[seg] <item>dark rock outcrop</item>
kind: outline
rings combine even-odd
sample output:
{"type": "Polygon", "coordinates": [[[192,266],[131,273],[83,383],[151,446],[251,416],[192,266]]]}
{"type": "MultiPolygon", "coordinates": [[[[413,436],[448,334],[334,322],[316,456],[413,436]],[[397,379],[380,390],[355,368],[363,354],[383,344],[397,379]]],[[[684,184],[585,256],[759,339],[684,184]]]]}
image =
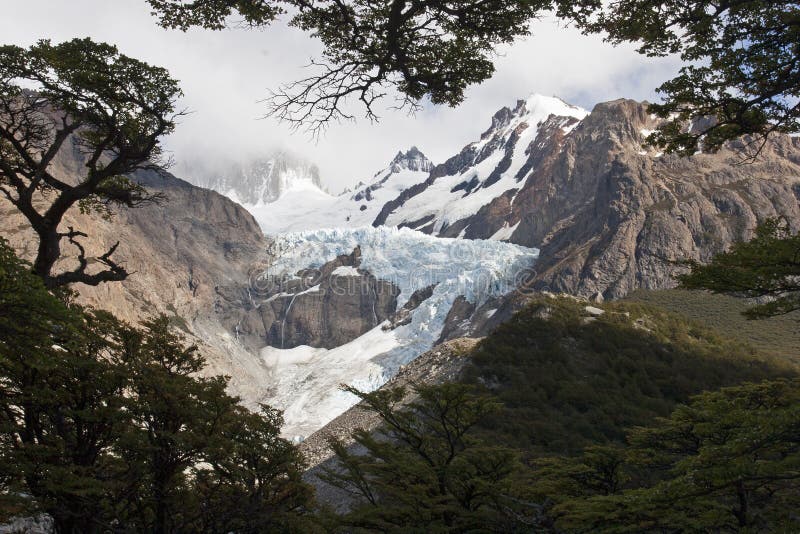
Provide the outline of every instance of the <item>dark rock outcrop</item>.
{"type": "Polygon", "coordinates": [[[436,284],[415,290],[404,305],[389,317],[389,323],[382,328],[387,331],[410,323],[412,319],[412,312],[418,308],[420,304],[432,296],[435,288],[436,284]]]}
{"type": "Polygon", "coordinates": [[[317,269],[306,269],[282,278],[259,279],[247,288],[238,288],[218,300],[217,307],[226,324],[253,350],[267,345],[279,348],[292,348],[301,345],[316,347],[333,348],[351,341],[389,318],[396,311],[399,289],[390,282],[377,279],[367,271],[360,269],[360,251],[357,247],[352,254],[339,256],[317,269]]]}

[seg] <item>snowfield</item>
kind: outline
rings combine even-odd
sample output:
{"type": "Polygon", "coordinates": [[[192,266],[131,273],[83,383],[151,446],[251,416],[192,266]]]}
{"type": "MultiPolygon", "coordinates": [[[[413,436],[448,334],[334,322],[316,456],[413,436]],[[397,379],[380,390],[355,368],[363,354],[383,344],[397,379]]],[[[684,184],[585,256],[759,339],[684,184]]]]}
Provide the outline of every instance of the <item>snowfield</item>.
{"type": "MultiPolygon", "coordinates": [[[[567,118],[583,119],[588,114],[586,110],[566,103],[558,98],[533,94],[525,102],[525,110],[495,135],[504,141],[484,160],[459,174],[440,177],[421,193],[411,198],[389,216],[386,221],[387,226],[395,226],[432,216],[435,221],[433,232],[438,233],[445,227],[477,213],[482,207],[509,190],[521,187],[516,175],[528,159],[527,149],[537,136],[539,125],[552,115],[565,118],[563,129],[566,133],[575,127],[566,125],[567,118]],[[515,144],[511,164],[498,181],[488,185],[486,181],[505,156],[505,144],[511,136],[523,123],[528,125],[521,133],[515,144]],[[458,188],[459,184],[469,183],[475,179],[477,184],[469,194],[458,188]]],[[[487,137],[471,145],[477,155],[494,136],[487,137]]],[[[507,239],[512,233],[504,233],[494,239],[507,239]]]]}
{"type": "Polygon", "coordinates": [[[333,349],[315,348],[304,346],[284,350],[272,347],[262,348],[261,357],[271,372],[270,393],[261,400],[284,411],[285,423],[284,434],[297,439],[309,435],[356,403],[356,397],[339,390],[339,384],[348,384],[369,391],[376,389],[397,373],[398,368],[432,347],[441,333],[447,315],[455,299],[462,295],[472,302],[480,304],[488,298],[513,291],[518,281],[527,276],[538,254],[537,250],[497,241],[465,240],[436,238],[408,229],[362,227],[351,229],[326,229],[278,235],[273,246],[277,258],[267,274],[294,274],[300,269],[318,267],[342,254],[350,254],[357,245],[361,247],[362,261],[359,268],[367,270],[379,279],[390,281],[400,288],[398,307],[402,306],[415,290],[436,284],[433,295],[414,310],[410,324],[386,331],[379,325],[351,342],[333,349]]]}
{"type": "Polygon", "coordinates": [[[335,196],[324,191],[308,180],[287,181],[284,185],[285,191],[276,201],[255,205],[242,204],[251,213],[267,235],[334,227],[343,227],[352,228],[371,225],[384,205],[399,196],[402,191],[425,180],[429,173],[395,166],[383,170],[376,174],[369,183],[362,184],[357,191],[335,196]]]}

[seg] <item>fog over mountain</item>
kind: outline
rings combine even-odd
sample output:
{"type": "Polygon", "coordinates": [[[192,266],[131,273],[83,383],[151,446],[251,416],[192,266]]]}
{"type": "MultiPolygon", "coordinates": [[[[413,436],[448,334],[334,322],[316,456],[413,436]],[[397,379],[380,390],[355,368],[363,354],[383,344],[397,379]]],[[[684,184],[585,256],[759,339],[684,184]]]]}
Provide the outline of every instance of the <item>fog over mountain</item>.
{"type": "MultiPolygon", "coordinates": [[[[416,146],[434,162],[443,161],[480,134],[484,125],[473,117],[482,117],[533,91],[547,96],[556,95],[589,111],[596,103],[623,96],[640,100],[657,98],[653,89],[677,71],[677,60],[646,58],[629,46],[612,47],[597,37],[587,37],[546,17],[534,24],[532,37],[506,48],[496,62],[496,73],[490,81],[468,90],[466,101],[456,109],[426,105],[414,116],[388,109],[381,110],[381,121],[375,125],[366,120],[331,125],[322,137],[316,141],[301,132],[294,133],[271,118],[264,119],[265,105],[258,102],[267,96],[270,89],[307,75],[311,71],[303,68],[319,51],[319,43],[296,29],[288,28],[280,21],[266,30],[233,29],[220,32],[193,30],[185,32],[163,30],[156,25],[144,1],[109,2],[101,0],[76,0],[69,2],[0,0],[4,15],[0,20],[1,42],[27,45],[43,37],[57,41],[86,36],[116,44],[123,53],[166,68],[180,81],[185,95],[182,103],[190,112],[166,143],[177,162],[215,161],[228,156],[235,160],[286,149],[317,164],[324,183],[336,193],[383,168],[400,147],[416,146]]],[[[359,108],[353,108],[357,118],[363,114],[359,108]]]]}

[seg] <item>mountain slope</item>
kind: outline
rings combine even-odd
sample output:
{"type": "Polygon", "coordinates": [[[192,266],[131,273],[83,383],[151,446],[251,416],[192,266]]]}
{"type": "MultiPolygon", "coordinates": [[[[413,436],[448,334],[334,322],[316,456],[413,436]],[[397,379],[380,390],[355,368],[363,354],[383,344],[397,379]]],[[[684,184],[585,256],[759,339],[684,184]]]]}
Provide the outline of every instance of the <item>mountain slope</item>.
{"type": "MultiPolygon", "coordinates": [[[[134,209],[118,208],[110,220],[97,215],[81,214],[77,208],[67,212],[62,226],[84,230],[88,236],[83,242],[89,257],[103,253],[116,242],[121,242],[113,257],[132,274],[123,282],[106,283],[95,287],[76,285],[80,302],[110,311],[123,320],[135,323],[154,314],[165,313],[199,345],[209,364],[206,373],[230,375],[233,393],[253,397],[252,389],[265,380],[267,368],[237,343],[217,312],[217,304],[223,287],[248,287],[251,270],[260,270],[265,266],[267,242],[252,216],[243,208],[218,193],[194,186],[169,174],[148,171],[137,173],[133,178],[153,192],[164,194],[165,200],[158,204],[150,204],[134,209]]],[[[8,203],[0,199],[0,235],[6,238],[23,258],[32,259],[37,242],[28,222],[8,203]]],[[[54,162],[53,170],[60,179],[73,183],[81,167],[78,151],[63,150],[54,162]]],[[[64,256],[55,269],[68,268],[78,251],[65,244],[64,256]]]]}
{"type": "Polygon", "coordinates": [[[500,109],[479,141],[466,146],[458,155],[435,167],[425,180],[407,189],[384,206],[373,225],[405,226],[438,236],[501,240],[541,249],[537,275],[531,286],[537,288],[601,298],[619,298],[638,288],[657,289],[673,287],[682,259],[705,261],[737,240],[747,240],[758,222],[770,217],[786,217],[795,231],[800,227],[800,138],[774,134],[752,163],[743,163],[744,154],[752,150],[745,139],[727,145],[716,154],[699,153],[688,158],[665,155],[645,145],[645,137],[660,123],[647,112],[647,104],[624,99],[598,104],[589,115],[556,99],[534,96],[514,107],[500,109]]]}
{"type": "Polygon", "coordinates": [[[674,276],[683,270],[679,262],[690,258],[704,262],[736,241],[749,239],[756,224],[768,217],[785,216],[795,230],[800,229],[800,139],[777,134],[768,142],[755,162],[742,165],[745,140],[728,145],[717,154],[697,154],[688,158],[661,154],[643,145],[645,135],[658,124],[646,111],[646,105],[628,100],[620,100],[598,105],[570,135],[547,152],[532,171],[512,210],[511,220],[521,221],[510,241],[543,249],[536,286],[587,296],[620,297],[637,288],[656,289],[675,287],[674,276]]]}
{"type": "Polygon", "coordinates": [[[353,191],[348,191],[338,196],[331,195],[321,189],[318,184],[308,181],[297,181],[289,185],[279,197],[269,203],[245,206],[254,216],[266,233],[271,235],[289,232],[341,227],[353,228],[370,225],[385,204],[407,189],[424,180],[434,165],[414,146],[405,152],[399,152],[386,168],[377,173],[367,183],[359,182],[353,191]]]}
{"type": "Polygon", "coordinates": [[[407,191],[385,206],[374,221],[373,225],[406,226],[426,232],[448,237],[489,238],[495,233],[478,235],[464,223],[496,198],[506,198],[509,205],[521,187],[530,165],[531,150],[539,139],[568,132],[587,113],[583,110],[567,104],[557,98],[534,95],[523,101],[519,101],[514,109],[503,108],[494,115],[491,127],[482,134],[480,141],[467,145],[458,155],[435,167],[426,181],[407,191]]]}

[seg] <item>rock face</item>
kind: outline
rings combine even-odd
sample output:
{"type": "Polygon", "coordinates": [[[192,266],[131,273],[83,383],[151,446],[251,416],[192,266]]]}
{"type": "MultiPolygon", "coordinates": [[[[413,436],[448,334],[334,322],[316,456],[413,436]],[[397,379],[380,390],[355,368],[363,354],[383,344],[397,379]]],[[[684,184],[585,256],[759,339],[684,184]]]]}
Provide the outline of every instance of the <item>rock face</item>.
{"type": "Polygon", "coordinates": [[[396,311],[399,288],[390,282],[377,279],[367,271],[358,268],[361,262],[360,249],[356,248],[352,254],[340,256],[316,269],[306,269],[279,277],[262,275],[246,287],[233,287],[233,295],[222,295],[216,307],[225,324],[253,349],[257,350],[266,345],[284,349],[305,345],[313,347],[334,348],[353,340],[381,323],[396,311]]]}
{"type": "Polygon", "coordinates": [[[749,239],[756,224],[768,217],[785,217],[796,231],[800,226],[800,139],[782,135],[772,136],[753,163],[743,163],[744,154],[751,150],[746,139],[729,144],[716,154],[699,153],[688,158],[662,154],[645,145],[645,138],[659,123],[646,112],[647,105],[627,99],[598,104],[590,114],[551,98],[533,97],[496,113],[480,141],[468,145],[459,154],[433,169],[428,178],[409,188],[385,205],[373,224],[407,226],[440,236],[473,239],[498,239],[541,249],[536,278],[530,280],[531,287],[597,298],[618,298],[637,288],[659,289],[673,287],[683,259],[706,261],[736,241],[749,239]]]}
{"type": "Polygon", "coordinates": [[[428,178],[406,189],[396,198],[386,204],[374,221],[373,225],[405,226],[446,237],[487,238],[494,234],[486,228],[476,232],[480,224],[471,229],[468,220],[495,198],[518,191],[529,169],[526,165],[529,148],[540,138],[567,131],[587,114],[584,110],[567,104],[556,98],[533,95],[529,99],[518,101],[514,109],[503,108],[494,115],[491,127],[482,134],[480,141],[467,145],[460,153],[432,169],[428,178]]]}
{"type": "MultiPolygon", "coordinates": [[[[165,195],[163,202],[133,209],[117,208],[112,219],[106,220],[99,216],[81,214],[77,208],[68,212],[62,227],[73,226],[90,235],[84,242],[89,256],[101,255],[118,240],[120,244],[113,258],[132,273],[124,282],[102,284],[96,287],[76,285],[81,302],[111,311],[119,318],[134,323],[154,314],[163,313],[175,318],[175,323],[193,342],[199,345],[209,364],[207,373],[231,375],[233,392],[248,397],[255,385],[264,381],[267,374],[266,368],[235,341],[215,311],[220,290],[226,287],[248,287],[250,272],[260,272],[266,262],[267,242],[252,216],[244,209],[220,194],[191,185],[167,173],[141,172],[133,177],[150,190],[165,195]]],[[[37,241],[27,222],[9,203],[0,201],[0,232],[22,256],[31,259],[36,249],[37,241]]],[[[54,171],[61,179],[74,181],[81,164],[72,150],[63,150],[54,164],[54,171]]],[[[67,257],[56,266],[56,270],[68,268],[76,251],[66,244],[62,247],[67,257]]]]}
{"type": "Polygon", "coordinates": [[[315,165],[285,152],[277,152],[269,156],[254,158],[245,162],[232,162],[219,164],[212,168],[192,163],[184,164],[180,170],[182,175],[195,185],[216,191],[242,204],[250,206],[258,206],[274,202],[290,189],[300,183],[307,183],[321,190],[324,189],[320,180],[319,171],[315,165]]]}
{"type": "Polygon", "coordinates": [[[660,154],[643,146],[645,134],[657,125],[642,104],[625,99],[599,105],[562,143],[556,143],[541,156],[541,163],[534,167],[515,202],[510,219],[520,221],[510,241],[540,247],[541,253],[534,286],[589,297],[618,298],[637,288],[657,289],[675,287],[674,277],[683,270],[677,262],[688,259],[706,261],[736,241],[749,239],[756,224],[768,217],[786,217],[796,232],[800,227],[800,139],[775,135],[754,163],[742,163],[745,140],[730,145],[716,154],[698,154],[689,158],[660,154]]]}

